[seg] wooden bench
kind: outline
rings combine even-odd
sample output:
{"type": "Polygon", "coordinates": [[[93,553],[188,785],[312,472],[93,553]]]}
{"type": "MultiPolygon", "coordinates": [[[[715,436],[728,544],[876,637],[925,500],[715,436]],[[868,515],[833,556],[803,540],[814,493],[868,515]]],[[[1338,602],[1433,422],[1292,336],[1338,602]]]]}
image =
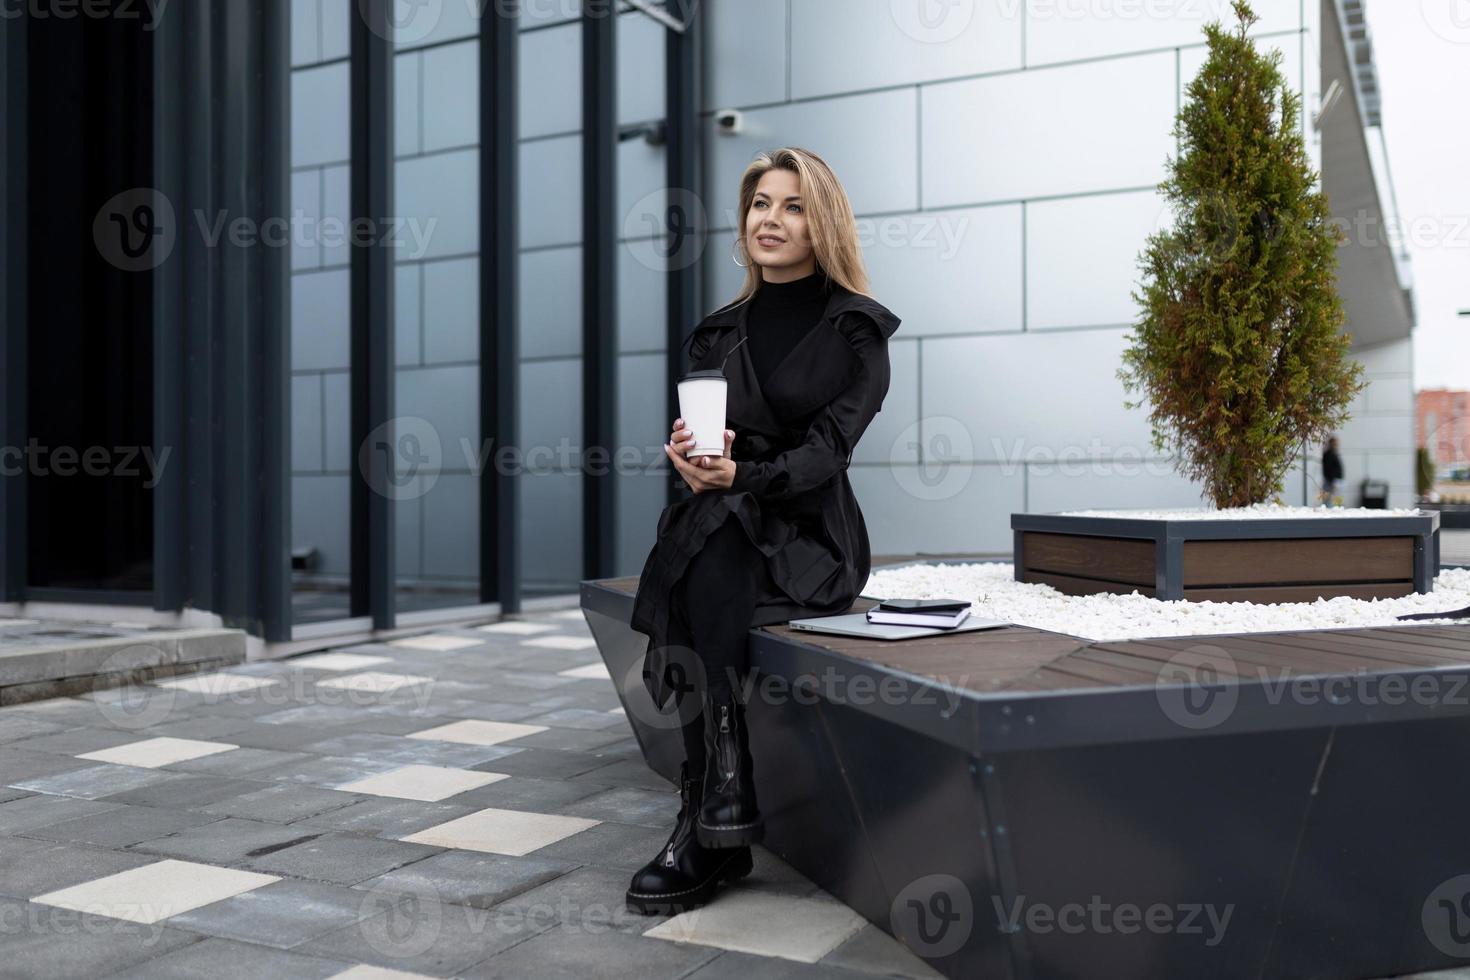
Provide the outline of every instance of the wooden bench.
{"type": "MultiPolygon", "coordinates": [[[[1470,754],[1470,627],[1400,627],[1100,642],[1024,627],[893,642],[803,633],[778,625],[750,631],[756,685],[748,706],[758,796],[767,821],[766,847],[951,977],[1378,977],[1464,964],[1470,950],[1453,945],[1470,925],[1453,919],[1470,888],[1470,845],[1464,822],[1470,790],[1461,764],[1470,754]]],[[[673,781],[683,756],[675,715],[656,713],[640,679],[646,638],[627,627],[637,578],[581,582],[581,603],[649,766],[673,781]]]]}

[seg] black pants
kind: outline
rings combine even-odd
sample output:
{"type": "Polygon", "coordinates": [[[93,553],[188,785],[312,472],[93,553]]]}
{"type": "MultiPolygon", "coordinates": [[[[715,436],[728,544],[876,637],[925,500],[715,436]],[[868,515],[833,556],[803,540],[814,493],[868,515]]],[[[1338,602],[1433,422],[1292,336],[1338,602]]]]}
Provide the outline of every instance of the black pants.
{"type": "MultiPolygon", "coordinates": [[[[692,557],[672,599],[670,641],[693,649],[704,667],[704,677],[711,695],[727,698],[736,686],[745,680],[749,667],[747,639],[759,595],[777,589],[765,564],[765,558],[751,543],[739,521],[732,516],[707,537],[701,551],[692,557]]],[[[696,776],[704,770],[703,715],[696,713],[681,729],[690,773],[696,776]]],[[[683,695],[701,697],[703,692],[698,690],[683,695]]]]}

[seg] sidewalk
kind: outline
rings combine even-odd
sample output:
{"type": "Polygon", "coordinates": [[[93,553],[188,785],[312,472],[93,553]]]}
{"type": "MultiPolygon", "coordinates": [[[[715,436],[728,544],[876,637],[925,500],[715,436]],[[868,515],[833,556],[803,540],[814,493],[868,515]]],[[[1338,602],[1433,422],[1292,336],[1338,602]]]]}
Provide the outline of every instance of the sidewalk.
{"type": "Polygon", "coordinates": [[[934,977],[927,965],[759,846],[755,872],[701,909],[675,918],[635,916],[622,905],[629,878],[665,841],[678,809],[677,792],[644,765],[579,610],[570,610],[481,629],[461,629],[97,693],[0,708],[0,972],[31,977],[294,977],[445,976],[521,978],[934,977]]]}

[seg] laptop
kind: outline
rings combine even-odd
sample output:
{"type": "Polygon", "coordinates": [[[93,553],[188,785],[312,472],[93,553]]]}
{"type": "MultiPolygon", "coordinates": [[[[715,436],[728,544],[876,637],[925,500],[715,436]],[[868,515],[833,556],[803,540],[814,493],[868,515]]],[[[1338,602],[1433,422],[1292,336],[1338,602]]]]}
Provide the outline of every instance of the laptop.
{"type": "Polygon", "coordinates": [[[1014,625],[1010,622],[971,616],[955,628],[942,628],[868,623],[865,612],[830,616],[791,620],[786,625],[795,630],[874,639],[896,640],[990,629],[1014,625]]]}

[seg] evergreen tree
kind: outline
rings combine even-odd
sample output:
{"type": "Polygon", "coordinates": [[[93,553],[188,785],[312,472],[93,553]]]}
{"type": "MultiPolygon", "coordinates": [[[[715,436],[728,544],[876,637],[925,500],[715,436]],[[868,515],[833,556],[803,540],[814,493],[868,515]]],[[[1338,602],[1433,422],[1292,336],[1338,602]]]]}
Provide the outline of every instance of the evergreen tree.
{"type": "Polygon", "coordinates": [[[1281,54],[1258,52],[1247,31],[1258,19],[1245,0],[1234,0],[1238,29],[1229,32],[1218,21],[1205,25],[1209,57],[1189,87],[1173,131],[1181,148],[1159,188],[1172,207],[1174,227],[1151,235],[1139,260],[1143,291],[1132,294],[1143,310],[1117,375],[1128,390],[1146,392],[1154,450],[1173,454],[1177,471],[1202,484],[1217,508],[1245,506],[1278,497],[1293,456],[1348,420],[1347,407],[1361,388],[1362,365],[1345,357],[1351,340],[1338,332],[1345,319],[1335,285],[1339,233],[1310,164],[1300,127],[1301,97],[1291,90],[1280,70],[1281,54]]]}

